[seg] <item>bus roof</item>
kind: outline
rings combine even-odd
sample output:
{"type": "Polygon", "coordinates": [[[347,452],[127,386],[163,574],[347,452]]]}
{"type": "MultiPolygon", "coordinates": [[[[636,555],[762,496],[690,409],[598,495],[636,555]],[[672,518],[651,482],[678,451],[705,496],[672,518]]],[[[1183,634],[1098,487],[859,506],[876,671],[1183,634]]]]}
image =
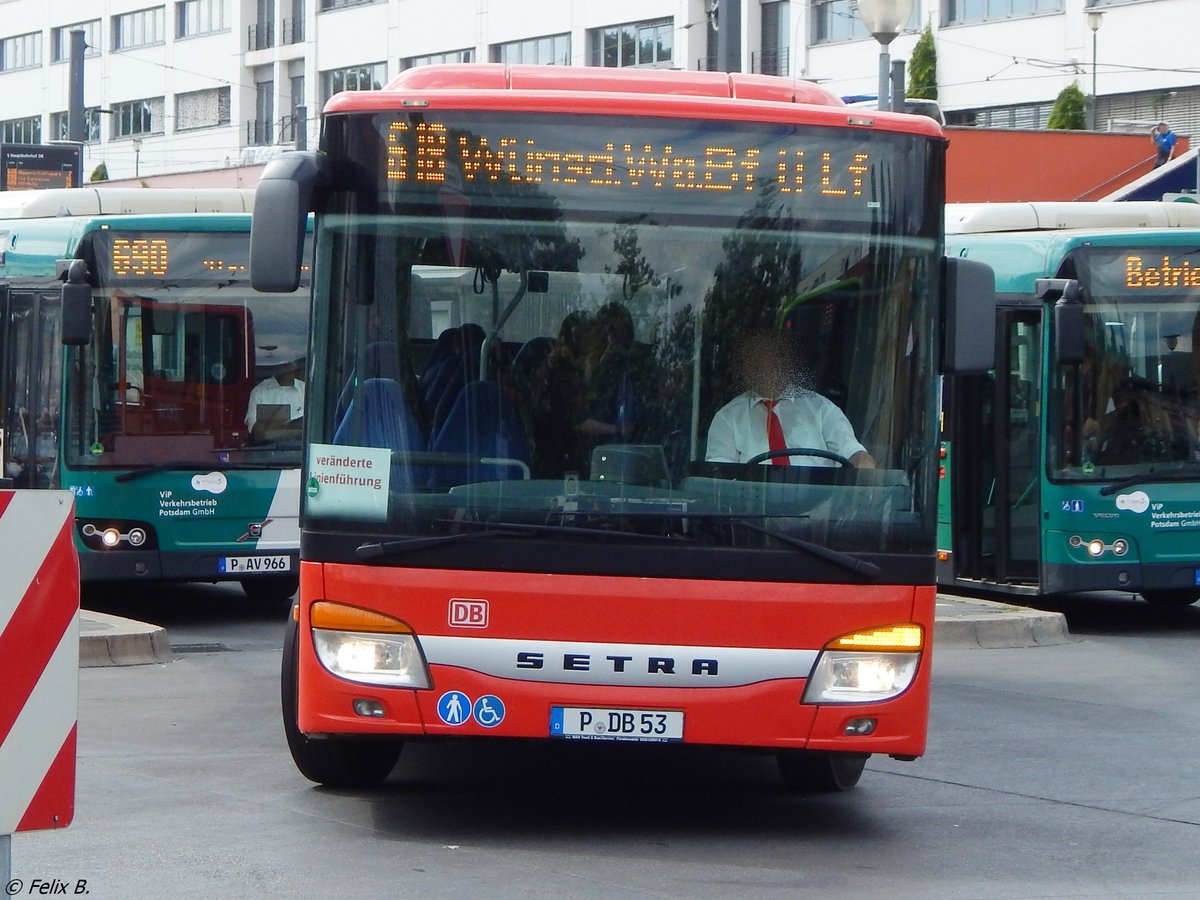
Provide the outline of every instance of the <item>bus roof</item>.
{"type": "Polygon", "coordinates": [[[124,188],[83,187],[77,188],[0,192],[0,219],[93,215],[204,212],[250,212],[253,208],[254,189],[230,188],[124,188]]]}
{"type": "MultiPolygon", "coordinates": [[[[930,118],[874,111],[850,110],[840,98],[813,82],[783,77],[753,74],[652,69],[492,64],[428,64],[404,71],[380,91],[345,91],[333,96],[326,105],[325,113],[402,109],[416,111],[434,102],[438,108],[481,109],[526,109],[553,112],[585,111],[600,114],[632,114],[636,112],[684,116],[717,115],[723,101],[769,104],[778,105],[805,105],[814,111],[814,122],[943,136],[940,126],[930,118]]],[[[727,111],[721,118],[732,118],[727,111]]]]}
{"type": "Polygon", "coordinates": [[[1189,202],[1132,201],[1128,202],[1023,202],[946,204],[945,226],[947,235],[1024,231],[1078,229],[1124,229],[1150,227],[1200,228],[1200,204],[1189,202]]]}

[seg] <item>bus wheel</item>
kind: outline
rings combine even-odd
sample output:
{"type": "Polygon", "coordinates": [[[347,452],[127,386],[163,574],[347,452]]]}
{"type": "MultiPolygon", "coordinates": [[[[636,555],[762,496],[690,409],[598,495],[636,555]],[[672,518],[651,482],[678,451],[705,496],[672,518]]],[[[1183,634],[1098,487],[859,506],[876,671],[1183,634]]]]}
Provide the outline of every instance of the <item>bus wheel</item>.
{"type": "Polygon", "coordinates": [[[404,745],[399,740],[383,738],[352,738],[332,736],[321,739],[310,739],[297,728],[298,646],[299,624],[290,617],[285,631],[281,670],[281,709],[286,739],[295,764],[302,775],[314,782],[332,787],[364,787],[374,785],[384,780],[395,766],[404,745]]]}
{"type": "Polygon", "coordinates": [[[272,603],[281,602],[291,598],[297,591],[299,584],[299,578],[295,575],[287,575],[241,579],[240,584],[247,597],[255,602],[266,603],[272,603]]]}
{"type": "Polygon", "coordinates": [[[780,751],[777,756],[779,771],[788,788],[807,793],[829,793],[845,791],[854,787],[859,781],[869,754],[839,753],[825,753],[805,751],[780,751]]]}
{"type": "Polygon", "coordinates": [[[1161,590],[1143,591],[1142,596],[1146,602],[1154,606],[1162,608],[1180,607],[1190,605],[1200,599],[1200,592],[1182,589],[1180,590],[1161,590]]]}

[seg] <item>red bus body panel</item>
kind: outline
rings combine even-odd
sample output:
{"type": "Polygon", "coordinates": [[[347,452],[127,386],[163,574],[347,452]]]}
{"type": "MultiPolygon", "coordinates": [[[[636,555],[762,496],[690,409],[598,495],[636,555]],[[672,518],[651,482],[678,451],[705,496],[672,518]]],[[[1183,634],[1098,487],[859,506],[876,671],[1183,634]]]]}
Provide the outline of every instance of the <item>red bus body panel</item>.
{"type": "Polygon", "coordinates": [[[934,605],[934,588],[887,585],[862,586],[551,575],[371,567],[304,562],[301,580],[299,686],[298,728],[306,733],[548,738],[552,706],[683,710],[685,743],[921,755],[925,746],[934,605]],[[431,665],[432,690],[393,689],[354,683],[330,674],[318,662],[311,641],[308,610],[316,600],[330,600],[401,618],[421,638],[444,636],[468,641],[513,640],[740,648],[821,649],[830,639],[855,630],[906,622],[921,623],[927,637],[916,680],[902,695],[881,703],[802,705],[807,674],[733,687],[676,686],[673,680],[661,687],[577,684],[556,681],[550,664],[542,682],[498,677],[464,667],[431,665]],[[457,726],[444,725],[437,713],[438,698],[452,689],[473,698],[488,694],[502,699],[506,713],[499,726],[485,727],[472,720],[457,726]],[[487,601],[487,627],[451,627],[449,614],[452,599],[487,601]],[[870,736],[845,736],[847,721],[872,716],[879,722],[870,736]],[[374,699],[384,706],[382,718],[360,717],[352,709],[355,699],[374,699]]]}

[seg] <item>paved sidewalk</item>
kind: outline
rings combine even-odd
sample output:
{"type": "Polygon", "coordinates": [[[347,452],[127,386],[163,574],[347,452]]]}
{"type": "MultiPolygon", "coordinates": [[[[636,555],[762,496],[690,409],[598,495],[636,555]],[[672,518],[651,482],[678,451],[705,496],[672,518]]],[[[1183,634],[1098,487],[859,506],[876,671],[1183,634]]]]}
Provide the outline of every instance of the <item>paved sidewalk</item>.
{"type": "Polygon", "coordinates": [[[168,635],[165,629],[159,626],[88,610],[81,610],[79,618],[80,642],[79,666],[85,667],[137,665],[169,661],[171,657],[168,635]]]}
{"type": "Polygon", "coordinates": [[[1068,643],[1072,641],[1064,614],[1038,610],[995,601],[937,594],[935,617],[935,647],[977,647],[991,649],[1040,646],[1068,643]]]}
{"type": "MultiPolygon", "coordinates": [[[[1060,613],[1045,612],[993,601],[956,597],[938,594],[936,610],[935,647],[1011,648],[1061,644],[1071,641],[1065,619],[1060,613]]],[[[80,610],[80,667],[117,666],[162,663],[173,659],[166,629],[159,626],[87,610],[80,610]]]]}

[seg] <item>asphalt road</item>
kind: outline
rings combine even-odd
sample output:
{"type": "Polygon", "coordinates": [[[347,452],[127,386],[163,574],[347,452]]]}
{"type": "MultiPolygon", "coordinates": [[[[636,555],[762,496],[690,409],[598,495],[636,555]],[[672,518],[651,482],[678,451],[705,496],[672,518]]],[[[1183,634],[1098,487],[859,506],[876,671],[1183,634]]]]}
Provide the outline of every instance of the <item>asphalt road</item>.
{"type": "Polygon", "coordinates": [[[1199,733],[1200,607],[1157,616],[1126,597],[1084,598],[1070,603],[1071,644],[1015,650],[940,650],[936,656],[930,747],[914,764],[872,759],[857,790],[836,797],[804,798],[782,792],[771,758],[707,749],[502,744],[412,745],[386,786],[351,793],[313,787],[295,772],[279,721],[277,683],[282,609],[247,608],[232,589],[189,589],[104,610],[149,619],[141,603],[158,604],[176,650],[169,664],[82,670],[76,819],[65,831],[18,834],[12,840],[12,872],[26,897],[33,879],[60,879],[72,894],[82,880],[90,898],[386,897],[935,898],[1200,897],[1200,793],[1195,777],[1199,733]]]}

